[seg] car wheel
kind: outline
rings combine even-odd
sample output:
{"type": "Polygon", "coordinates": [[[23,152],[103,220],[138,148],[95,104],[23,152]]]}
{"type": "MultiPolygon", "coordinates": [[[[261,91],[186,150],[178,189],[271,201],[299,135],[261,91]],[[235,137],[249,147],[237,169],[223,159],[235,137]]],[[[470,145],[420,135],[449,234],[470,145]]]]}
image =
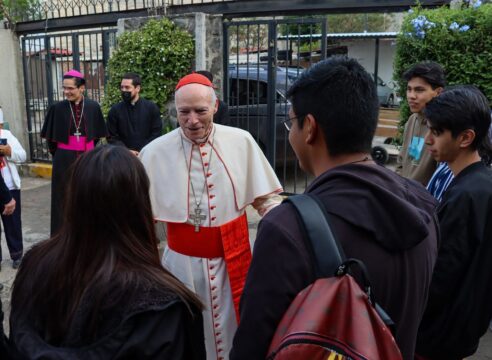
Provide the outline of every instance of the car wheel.
{"type": "Polygon", "coordinates": [[[389,159],[389,155],[387,151],[384,147],[380,146],[374,146],[371,151],[371,155],[373,159],[377,164],[382,165],[386,164],[389,159]]]}

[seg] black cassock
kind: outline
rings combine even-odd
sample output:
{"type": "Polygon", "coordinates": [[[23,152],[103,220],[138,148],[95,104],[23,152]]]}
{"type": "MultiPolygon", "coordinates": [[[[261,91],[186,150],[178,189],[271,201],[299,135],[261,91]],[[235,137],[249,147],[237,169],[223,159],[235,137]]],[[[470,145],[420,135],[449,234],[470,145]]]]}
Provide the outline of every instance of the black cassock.
{"type": "MultiPolygon", "coordinates": [[[[76,133],[75,123],[72,114],[77,114],[71,111],[71,106],[69,100],[64,100],[49,107],[41,132],[41,137],[47,139],[49,150],[53,157],[53,161],[51,193],[51,235],[54,235],[61,225],[62,219],[62,207],[63,203],[68,171],[79,155],[84,152],[62,149],[58,148],[58,143],[68,144],[70,136],[76,133]]],[[[106,126],[99,104],[91,99],[84,98],[83,112],[79,127],[80,132],[80,136],[85,136],[87,142],[94,140],[95,145],[101,138],[108,136],[106,126]]]]}
{"type": "Polygon", "coordinates": [[[156,138],[162,135],[162,123],[159,109],[156,104],[146,99],[140,98],[134,105],[125,102],[121,102],[113,106],[108,113],[108,122],[107,122],[109,134],[108,142],[113,144],[124,145],[131,150],[140,151],[143,147],[156,138]]]}
{"type": "Polygon", "coordinates": [[[462,170],[453,180],[445,193],[437,211],[441,233],[441,241],[437,261],[435,265],[426,309],[419,328],[416,353],[434,359],[445,359],[449,360],[462,359],[474,353],[479,345],[479,339],[486,332],[492,315],[492,170],[479,161],[462,170]]]}

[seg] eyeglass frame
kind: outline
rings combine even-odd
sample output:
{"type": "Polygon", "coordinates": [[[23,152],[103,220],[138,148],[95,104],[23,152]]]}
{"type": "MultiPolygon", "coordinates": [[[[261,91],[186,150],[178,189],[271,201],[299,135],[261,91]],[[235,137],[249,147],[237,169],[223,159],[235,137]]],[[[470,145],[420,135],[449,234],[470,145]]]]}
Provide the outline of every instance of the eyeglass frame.
{"type": "Polygon", "coordinates": [[[294,117],[289,117],[281,122],[283,123],[283,124],[289,133],[292,127],[292,122],[294,119],[305,118],[305,116],[292,116],[294,117]]]}

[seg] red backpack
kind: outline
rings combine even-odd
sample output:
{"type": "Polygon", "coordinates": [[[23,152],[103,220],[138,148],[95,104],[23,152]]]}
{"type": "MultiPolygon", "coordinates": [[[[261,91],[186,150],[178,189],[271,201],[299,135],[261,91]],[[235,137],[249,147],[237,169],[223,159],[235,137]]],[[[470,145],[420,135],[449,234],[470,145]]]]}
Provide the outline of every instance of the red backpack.
{"type": "Polygon", "coordinates": [[[298,360],[303,359],[318,360],[400,360],[402,356],[390,330],[394,324],[386,313],[375,302],[372,294],[367,270],[361,260],[351,259],[344,261],[343,251],[334,238],[327,221],[327,215],[318,199],[309,195],[298,195],[285,200],[293,204],[301,218],[308,239],[306,243],[314,263],[317,280],[299,293],[290,306],[278,326],[269,349],[267,359],[276,360],[298,360]],[[358,267],[364,291],[348,272],[354,266],[358,267]]]}

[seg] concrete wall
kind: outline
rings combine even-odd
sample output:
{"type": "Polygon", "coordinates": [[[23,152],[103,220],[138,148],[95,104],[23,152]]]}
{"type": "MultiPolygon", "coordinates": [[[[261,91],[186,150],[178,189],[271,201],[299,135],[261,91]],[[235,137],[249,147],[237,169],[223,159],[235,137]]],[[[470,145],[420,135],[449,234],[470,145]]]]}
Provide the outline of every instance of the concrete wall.
{"type": "Polygon", "coordinates": [[[7,29],[0,28],[0,85],[0,102],[4,115],[4,121],[8,122],[12,133],[16,136],[23,146],[28,154],[29,160],[29,150],[27,128],[27,119],[25,107],[25,96],[24,89],[21,52],[19,39],[14,33],[7,29]]]}

